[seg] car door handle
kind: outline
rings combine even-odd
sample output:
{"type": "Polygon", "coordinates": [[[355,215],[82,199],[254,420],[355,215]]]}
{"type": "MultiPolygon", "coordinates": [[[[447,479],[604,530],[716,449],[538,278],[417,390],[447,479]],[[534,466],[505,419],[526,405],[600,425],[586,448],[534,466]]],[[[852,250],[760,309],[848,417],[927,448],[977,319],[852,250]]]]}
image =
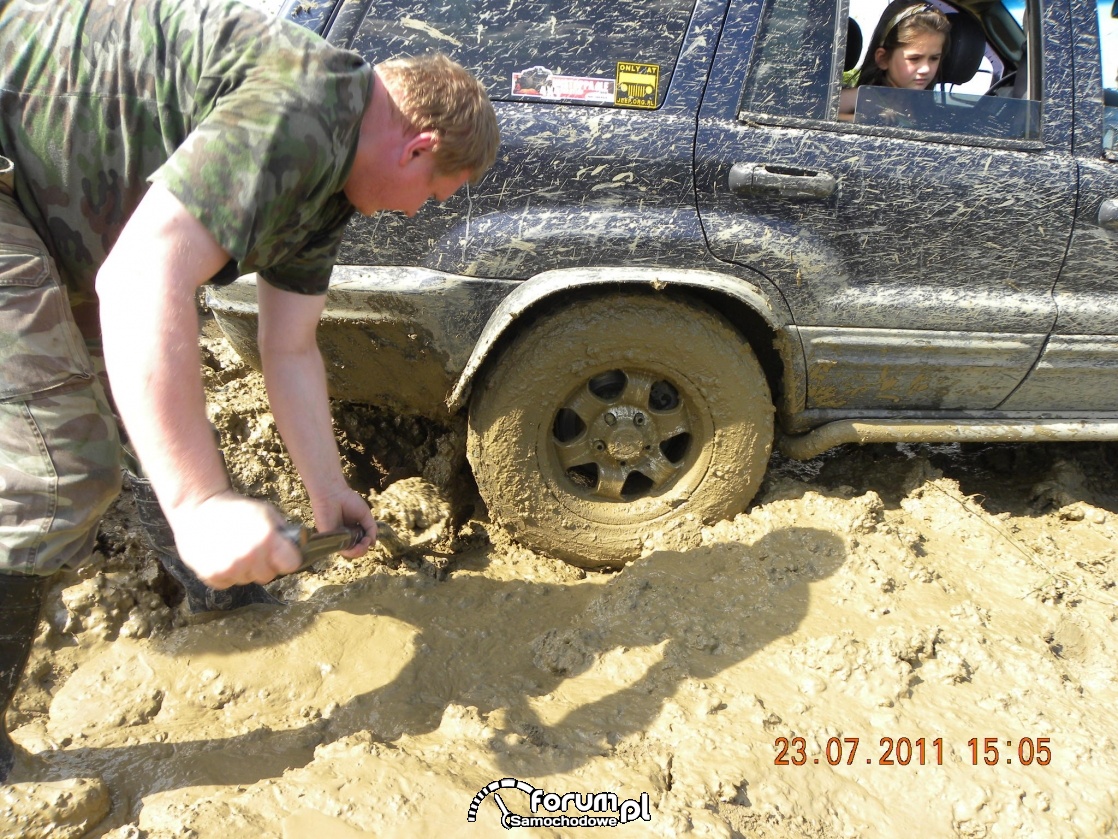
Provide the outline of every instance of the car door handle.
{"type": "Polygon", "coordinates": [[[765,164],[739,163],[732,166],[728,181],[730,190],[740,196],[767,195],[776,195],[789,198],[826,198],[834,194],[838,181],[829,173],[781,165],[765,164]]]}
{"type": "Polygon", "coordinates": [[[1100,206],[1098,213],[1098,224],[1105,229],[1113,231],[1118,231],[1118,199],[1111,198],[1103,201],[1100,206]]]}

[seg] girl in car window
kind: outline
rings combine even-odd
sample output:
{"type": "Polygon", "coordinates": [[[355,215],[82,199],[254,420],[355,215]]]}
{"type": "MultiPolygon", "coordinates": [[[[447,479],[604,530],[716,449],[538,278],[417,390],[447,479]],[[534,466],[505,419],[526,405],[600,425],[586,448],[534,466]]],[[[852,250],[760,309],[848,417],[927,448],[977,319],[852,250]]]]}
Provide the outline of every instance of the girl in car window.
{"type": "Polygon", "coordinates": [[[841,93],[839,118],[849,121],[853,116],[859,86],[873,85],[924,90],[937,81],[942,58],[948,47],[950,24],[945,15],[930,4],[908,0],[894,0],[884,11],[875,29],[862,66],[844,75],[844,88],[841,93]]]}

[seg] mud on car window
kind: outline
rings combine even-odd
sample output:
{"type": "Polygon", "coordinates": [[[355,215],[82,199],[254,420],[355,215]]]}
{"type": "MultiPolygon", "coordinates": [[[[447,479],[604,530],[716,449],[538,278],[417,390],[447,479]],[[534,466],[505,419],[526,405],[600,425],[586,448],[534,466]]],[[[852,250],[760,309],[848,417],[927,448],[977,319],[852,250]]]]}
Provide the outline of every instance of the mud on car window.
{"type": "Polygon", "coordinates": [[[435,3],[418,0],[394,0],[378,4],[362,23],[351,47],[374,60],[434,50],[445,51],[476,74],[494,100],[541,100],[583,104],[656,108],[663,100],[693,8],[693,0],[471,0],[435,3]]]}
{"type": "MultiPolygon", "coordinates": [[[[980,7],[983,18],[967,9],[936,0],[930,3],[944,13],[952,25],[951,45],[943,59],[941,82],[924,91],[866,86],[857,88],[857,103],[853,119],[854,124],[941,134],[969,135],[1008,140],[1038,140],[1041,136],[1041,106],[1038,90],[1039,46],[1030,47],[1030,32],[999,2],[980,7]]],[[[851,3],[849,15],[836,0],[772,0],[766,5],[740,105],[743,118],[763,121],[770,116],[827,121],[838,118],[839,91],[843,76],[856,68],[871,45],[859,42],[870,37],[887,0],[867,0],[851,3]]]]}

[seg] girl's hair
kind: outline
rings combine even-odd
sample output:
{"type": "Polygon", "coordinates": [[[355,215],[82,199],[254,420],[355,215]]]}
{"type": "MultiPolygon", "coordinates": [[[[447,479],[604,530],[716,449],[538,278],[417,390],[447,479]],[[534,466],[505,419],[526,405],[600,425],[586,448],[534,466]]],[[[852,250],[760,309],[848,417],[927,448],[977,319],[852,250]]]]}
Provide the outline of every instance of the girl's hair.
{"type": "MultiPolygon", "coordinates": [[[[885,73],[876,63],[876,50],[883,47],[891,56],[893,50],[910,42],[917,33],[926,32],[943,34],[944,40],[943,51],[945,56],[949,47],[950,23],[944,14],[929,3],[909,0],[895,0],[886,7],[876,27],[858,76],[858,85],[885,85],[885,73]]],[[[933,84],[939,79],[940,73],[938,69],[933,84]]]]}
{"type": "Polygon", "coordinates": [[[477,183],[496,158],[499,142],[499,130],[493,107],[482,84],[459,64],[440,52],[417,56],[387,60],[377,65],[377,74],[391,90],[393,101],[407,125],[419,132],[434,131],[439,139],[434,156],[437,170],[441,175],[470,171],[470,183],[477,183]]]}

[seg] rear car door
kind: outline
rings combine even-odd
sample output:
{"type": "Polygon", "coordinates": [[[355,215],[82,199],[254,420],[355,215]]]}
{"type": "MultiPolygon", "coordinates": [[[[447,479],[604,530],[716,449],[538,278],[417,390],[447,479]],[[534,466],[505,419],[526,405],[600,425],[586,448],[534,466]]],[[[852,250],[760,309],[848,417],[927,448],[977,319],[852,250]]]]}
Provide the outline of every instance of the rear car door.
{"type": "MultiPolygon", "coordinates": [[[[1053,46],[1035,35],[1020,69],[1035,76],[1023,99],[918,92],[911,119],[837,121],[837,110],[849,27],[844,0],[767,0],[732,3],[700,114],[696,152],[698,201],[709,247],[719,259],[757,268],[780,290],[795,318],[790,345],[807,386],[789,390],[781,407],[790,431],[839,417],[988,412],[1004,401],[1032,368],[1057,317],[1052,294],[1067,247],[1076,196],[1076,167],[1071,155],[1071,80],[1065,71],[1053,72],[1053,46]],[[1039,101],[1043,81],[1043,120],[1039,101]]],[[[1066,12],[1047,4],[1036,30],[1065,39],[1066,12]]],[[[955,19],[952,29],[974,33],[975,18],[955,19]]],[[[882,2],[862,25],[871,32],[882,2]]],[[[990,51],[979,26],[979,51],[990,51]]]]}
{"type": "Polygon", "coordinates": [[[722,11],[718,3],[672,0],[650,4],[637,0],[467,0],[436,5],[422,0],[384,0],[378,3],[345,3],[326,32],[329,41],[355,50],[372,61],[436,50],[448,54],[476,75],[495,104],[503,139],[497,162],[479,187],[468,186],[437,207],[431,201],[414,220],[386,214],[352,221],[339,257],[342,264],[422,266],[463,276],[524,280],[549,269],[617,264],[634,265],[680,261],[689,266],[710,255],[702,250],[691,186],[692,145],[702,63],[709,60],[710,47],[693,43],[715,27],[722,11]]]}

